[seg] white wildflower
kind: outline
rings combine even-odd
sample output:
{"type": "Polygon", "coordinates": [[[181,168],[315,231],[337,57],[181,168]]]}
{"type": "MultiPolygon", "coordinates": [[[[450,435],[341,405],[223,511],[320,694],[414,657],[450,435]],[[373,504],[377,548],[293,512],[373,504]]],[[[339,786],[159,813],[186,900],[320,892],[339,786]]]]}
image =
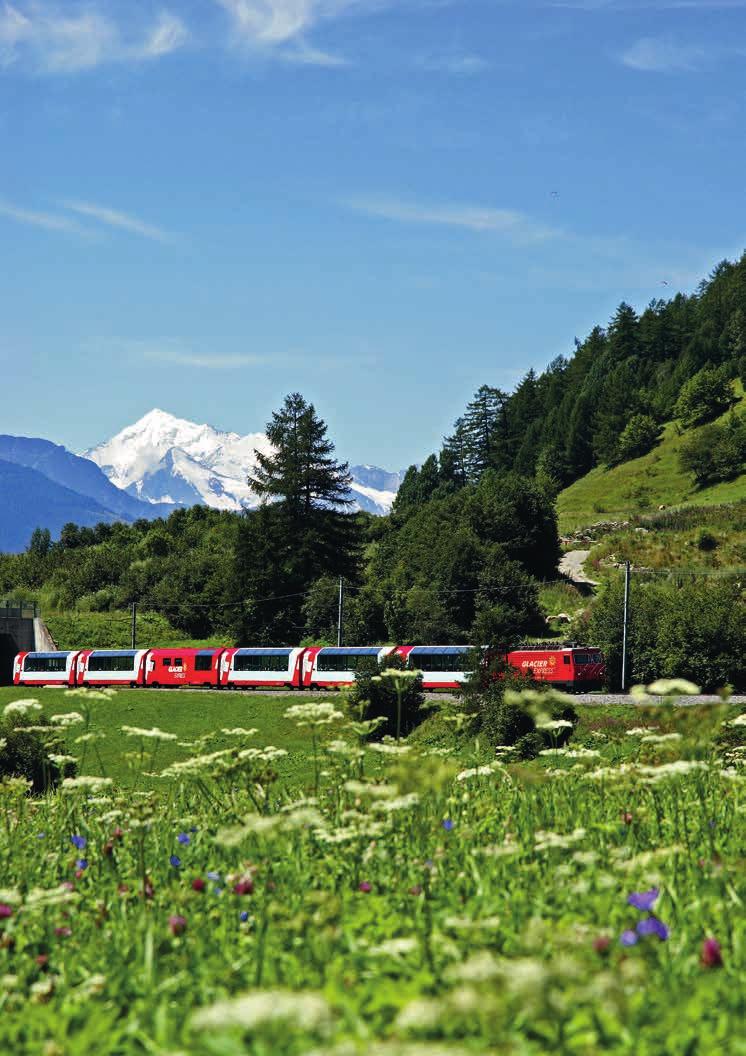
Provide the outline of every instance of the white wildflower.
{"type": "Polygon", "coordinates": [[[14,715],[24,716],[31,712],[40,712],[42,707],[38,700],[32,698],[15,700],[9,703],[3,708],[3,715],[7,717],[14,715]]]}
{"type": "Polygon", "coordinates": [[[83,715],[75,711],[58,714],[50,716],[50,722],[54,725],[65,728],[85,721],[83,715]]]}
{"type": "Polygon", "coordinates": [[[573,727],[573,723],[567,720],[561,719],[551,720],[553,719],[545,719],[540,721],[536,722],[536,728],[546,730],[558,730],[573,727]]]}
{"type": "Polygon", "coordinates": [[[648,782],[656,782],[671,778],[681,777],[699,771],[705,771],[709,769],[708,765],[705,761],[691,760],[676,760],[676,761],[655,766],[639,766],[639,774],[648,782]]]}
{"type": "Polygon", "coordinates": [[[646,734],[641,737],[641,743],[656,744],[660,744],[673,743],[682,740],[682,736],[680,733],[672,732],[673,733],[661,734],[646,734]]]}
{"type": "Polygon", "coordinates": [[[583,828],[576,828],[572,833],[562,834],[549,831],[536,830],[535,835],[535,850],[560,849],[567,848],[580,841],[586,836],[586,830],[583,828]]]}
{"type": "Polygon", "coordinates": [[[177,741],[177,735],[162,730],[156,727],[149,729],[127,726],[122,726],[120,730],[128,736],[161,741],[177,741]]]}
{"type": "Polygon", "coordinates": [[[490,776],[497,771],[505,772],[499,764],[495,763],[488,764],[466,769],[460,772],[456,776],[456,780],[462,782],[475,777],[483,777],[490,776]]]}
{"type": "Polygon", "coordinates": [[[35,888],[27,893],[24,904],[26,909],[43,909],[50,906],[63,904],[75,901],[78,897],[77,893],[62,886],[50,889],[35,888]]]}
{"type": "Polygon", "coordinates": [[[222,728],[221,733],[226,736],[245,737],[250,737],[255,735],[259,732],[257,728],[252,728],[246,729],[237,727],[235,728],[222,728]]]}
{"type": "Polygon", "coordinates": [[[421,998],[412,1001],[402,1008],[395,1020],[395,1028],[399,1031],[412,1033],[432,1030],[437,1024],[444,1010],[440,1000],[421,998]]]}
{"type": "Polygon", "coordinates": [[[309,702],[292,706],[285,711],[285,717],[294,721],[299,726],[316,726],[325,725],[344,718],[343,712],[337,710],[331,702],[309,702]]]}
{"type": "Polygon", "coordinates": [[[740,714],[735,718],[723,724],[736,727],[742,726],[746,726],[746,712],[740,714]]]}
{"type": "Polygon", "coordinates": [[[61,786],[63,792],[81,790],[86,790],[95,793],[101,792],[104,789],[113,786],[113,780],[110,778],[82,775],[77,777],[64,779],[61,786]]]}
{"type": "Polygon", "coordinates": [[[63,767],[69,764],[73,764],[77,762],[76,757],[71,755],[63,754],[50,753],[48,757],[53,763],[59,767],[63,767]]]}
{"type": "Polygon", "coordinates": [[[630,728],[626,732],[626,736],[636,736],[640,737],[655,733],[658,727],[642,726],[630,728]]]}
{"type": "Polygon", "coordinates": [[[369,744],[370,749],[379,753],[379,754],[395,756],[408,754],[411,750],[411,746],[406,744],[401,744],[382,742],[369,744]]]}
{"type": "Polygon", "coordinates": [[[393,798],[383,799],[378,801],[373,804],[373,810],[380,813],[392,813],[398,811],[410,809],[418,805],[420,801],[418,793],[413,792],[393,798]]]}
{"type": "Polygon", "coordinates": [[[106,740],[106,734],[102,732],[88,732],[77,737],[74,741],[75,744],[82,744],[91,743],[95,741],[106,740]]]}
{"type": "Polygon", "coordinates": [[[660,679],[655,681],[647,686],[647,692],[654,696],[671,696],[675,695],[686,696],[694,696],[699,695],[701,691],[700,687],[688,680],[675,678],[671,679],[660,679]]]}
{"type": "Polygon", "coordinates": [[[497,930],[504,924],[502,917],[495,916],[478,918],[451,916],[445,918],[443,924],[447,929],[460,931],[497,930]]]}
{"type": "Polygon", "coordinates": [[[473,983],[487,982],[501,975],[501,964],[488,950],[484,950],[471,956],[461,963],[450,966],[445,973],[448,980],[473,983]]]}
{"type": "Polygon", "coordinates": [[[379,783],[381,784],[365,782],[354,780],[347,780],[343,787],[345,791],[355,796],[367,796],[380,799],[392,798],[398,794],[398,789],[395,785],[379,783]]]}
{"type": "Polygon", "coordinates": [[[387,940],[375,946],[371,947],[367,950],[368,955],[376,957],[387,957],[400,958],[419,950],[419,943],[417,939],[413,937],[402,937],[387,940]]]}
{"type": "Polygon", "coordinates": [[[281,1022],[289,1023],[301,1031],[313,1033],[324,1032],[331,1024],[331,1008],[321,995],[310,992],[294,992],[283,990],[257,990],[243,996],[218,1002],[195,1013],[190,1020],[194,1029],[211,1031],[234,1028],[254,1032],[270,1024],[281,1022]]]}

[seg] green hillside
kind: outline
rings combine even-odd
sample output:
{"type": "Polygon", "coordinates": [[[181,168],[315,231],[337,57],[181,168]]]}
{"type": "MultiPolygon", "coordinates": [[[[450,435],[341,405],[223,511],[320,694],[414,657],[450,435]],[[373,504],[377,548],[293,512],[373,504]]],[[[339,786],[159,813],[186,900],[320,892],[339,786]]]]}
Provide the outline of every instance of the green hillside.
{"type": "MultiPolygon", "coordinates": [[[[679,435],[675,422],[669,422],[665,427],[661,442],[646,455],[611,468],[597,467],[559,493],[557,504],[560,532],[565,533],[600,521],[623,520],[655,511],[660,507],[706,506],[735,502],[746,498],[746,473],[733,480],[706,487],[696,487],[690,474],[680,469],[678,456],[682,444],[696,429],[679,435]]],[[[736,389],[739,399],[734,409],[737,413],[746,410],[746,399],[739,383],[736,389]]],[[[717,420],[723,423],[728,414],[717,420]]]]}

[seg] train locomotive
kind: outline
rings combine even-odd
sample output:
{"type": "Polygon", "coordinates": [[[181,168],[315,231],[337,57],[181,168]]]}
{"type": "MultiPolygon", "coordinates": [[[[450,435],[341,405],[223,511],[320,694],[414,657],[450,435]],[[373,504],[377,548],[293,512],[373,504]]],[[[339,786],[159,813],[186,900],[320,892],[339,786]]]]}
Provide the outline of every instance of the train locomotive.
{"type": "MultiPolygon", "coordinates": [[[[390,645],[386,646],[302,647],[238,647],[96,650],[18,653],[14,662],[13,684],[26,686],[166,688],[179,687],[204,687],[234,689],[275,689],[337,690],[353,685],[360,663],[373,660],[379,663],[396,654],[409,669],[422,671],[424,689],[430,691],[458,689],[467,679],[474,662],[472,645],[390,645]]],[[[507,665],[534,681],[545,682],[565,691],[583,692],[602,688],[607,673],[602,653],[595,647],[573,645],[555,646],[525,646],[506,653],[507,665]]]]}

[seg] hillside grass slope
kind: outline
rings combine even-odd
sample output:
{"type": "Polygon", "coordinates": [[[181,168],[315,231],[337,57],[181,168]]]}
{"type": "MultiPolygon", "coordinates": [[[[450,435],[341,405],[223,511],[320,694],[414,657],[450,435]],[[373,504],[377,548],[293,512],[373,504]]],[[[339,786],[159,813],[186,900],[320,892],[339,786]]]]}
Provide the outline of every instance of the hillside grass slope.
{"type": "MultiPolygon", "coordinates": [[[[679,433],[675,422],[668,422],[658,445],[646,455],[610,468],[597,467],[565,489],[558,496],[557,507],[560,532],[564,533],[605,520],[627,520],[635,516],[655,511],[661,506],[671,507],[720,505],[746,499],[746,473],[732,480],[705,487],[696,486],[691,475],[679,467],[679,454],[683,442],[697,430],[679,433]]],[[[740,383],[736,389],[737,401],[732,410],[716,420],[722,424],[733,411],[740,413],[746,412],[746,399],[740,383]]]]}

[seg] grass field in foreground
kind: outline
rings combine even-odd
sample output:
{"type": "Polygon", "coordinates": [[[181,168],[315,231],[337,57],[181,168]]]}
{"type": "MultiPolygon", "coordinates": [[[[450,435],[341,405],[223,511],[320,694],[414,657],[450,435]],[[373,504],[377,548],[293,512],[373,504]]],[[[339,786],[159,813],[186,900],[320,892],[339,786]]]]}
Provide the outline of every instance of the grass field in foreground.
{"type": "MultiPolygon", "coordinates": [[[[300,786],[310,779],[311,738],[307,731],[284,718],[285,709],[303,699],[298,695],[277,696],[259,693],[251,694],[237,691],[135,690],[119,690],[109,701],[90,699],[90,731],[105,734],[105,738],[88,747],[83,757],[80,745],[73,744],[84,728],[78,724],[67,731],[67,750],[81,759],[80,773],[111,777],[118,784],[153,784],[132,769],[125,758],[126,753],[139,751],[141,743],[145,744],[144,771],[159,771],[172,762],[190,757],[195,751],[187,743],[205,734],[214,734],[209,750],[214,751],[236,745],[236,738],[221,733],[222,729],[255,728],[258,733],[244,742],[248,746],[264,747],[270,744],[285,749],[289,754],[276,762],[281,781],[300,786]],[[123,734],[121,726],[149,729],[155,727],[178,736],[178,741],[151,741],[123,734]]],[[[33,697],[41,702],[46,716],[73,711],[83,712],[83,706],[89,698],[67,694],[62,689],[40,689],[35,691],[27,687],[1,687],[0,692],[0,709],[11,700],[33,697]]]]}
{"type": "MultiPolygon", "coordinates": [[[[743,1056],[746,1007],[746,880],[743,839],[746,806],[745,715],[728,729],[732,749],[723,751],[721,722],[736,716],[726,708],[679,709],[664,704],[644,709],[590,709],[566,749],[552,749],[535,764],[512,764],[504,753],[478,766],[441,745],[380,745],[380,777],[360,757],[356,739],[340,720],[317,727],[320,750],[317,795],[309,801],[304,789],[273,791],[262,763],[223,770],[207,757],[188,773],[159,781],[152,793],[83,780],[34,800],[18,780],[2,783],[4,813],[0,827],[0,1052],[21,1056],[467,1056],[479,1053],[506,1056],[743,1056]]],[[[181,694],[133,701],[135,693],[104,702],[113,746],[122,719],[195,732],[222,721],[228,707],[258,726],[264,702],[267,740],[308,752],[304,729],[289,730],[278,700],[192,694],[186,716],[181,694]]],[[[48,693],[47,709],[81,707],[83,697],[48,693]]],[[[303,722],[319,711],[318,699],[304,699],[303,722]]]]}

